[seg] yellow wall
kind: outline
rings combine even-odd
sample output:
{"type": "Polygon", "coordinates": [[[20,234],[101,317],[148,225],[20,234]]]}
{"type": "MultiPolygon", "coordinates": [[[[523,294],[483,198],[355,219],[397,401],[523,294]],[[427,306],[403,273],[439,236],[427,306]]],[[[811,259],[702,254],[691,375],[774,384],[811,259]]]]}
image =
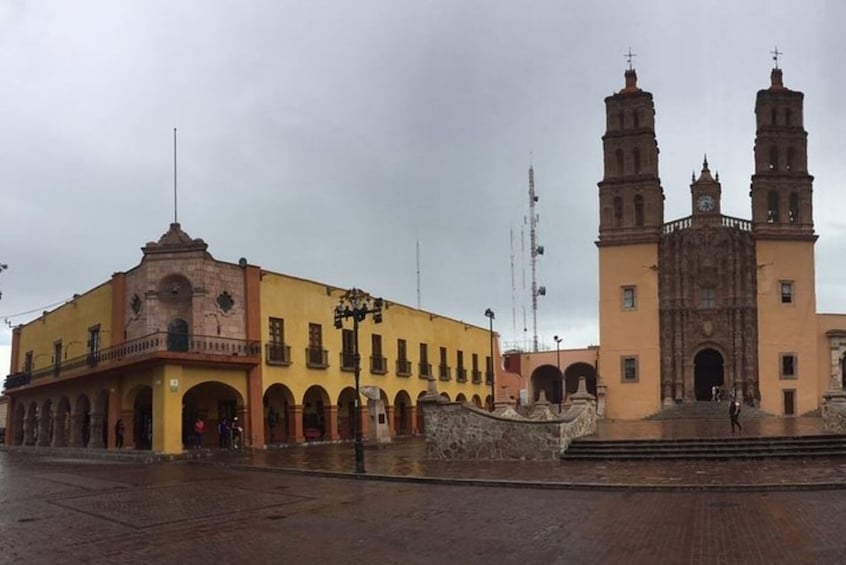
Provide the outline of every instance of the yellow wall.
{"type": "Polygon", "coordinates": [[[758,282],[758,356],[761,409],[779,415],[784,413],[783,390],[795,389],[796,414],[800,415],[816,409],[821,395],[818,349],[818,337],[815,292],[814,242],[761,240],[757,244],[758,282]],[[780,379],[780,357],[781,353],[795,353],[798,359],[798,377],[794,379],[780,379]],[[781,304],[780,281],[794,281],[794,299],[792,304],[781,304]]]}
{"type": "Polygon", "coordinates": [[[54,341],[62,340],[63,354],[62,361],[86,355],[88,348],[88,328],[99,324],[101,337],[100,349],[105,349],[112,342],[111,314],[112,294],[111,283],[107,282],[74,299],[70,302],[21,327],[18,361],[18,366],[12,368],[12,373],[23,370],[26,352],[33,351],[34,371],[53,365],[54,341]]]}
{"type": "MultiPolygon", "coordinates": [[[[485,358],[490,355],[490,330],[386,301],[382,324],[375,324],[371,315],[359,325],[359,346],[361,357],[360,385],[375,385],[383,389],[391,405],[400,389],[406,391],[413,402],[427,388],[427,381],[419,377],[419,343],[428,343],[428,361],[436,378],[441,345],[447,347],[447,361],[452,373],[449,381],[438,381],[438,390],[447,393],[453,401],[460,392],[469,400],[475,393],[483,399],[489,394],[490,387],[484,382],[485,358]],[[374,333],[382,335],[382,355],[386,358],[388,373],[383,375],[370,373],[371,337],[374,333]],[[397,338],[404,338],[407,343],[407,357],[412,365],[411,377],[396,376],[397,338]],[[456,351],[464,351],[464,366],[467,371],[467,383],[456,383],[456,351]],[[472,384],[472,353],[478,353],[482,384],[472,384]]],[[[279,382],[291,390],[296,403],[300,404],[307,389],[315,383],[326,389],[333,406],[344,388],[354,386],[353,372],[340,371],[341,331],[334,328],[334,308],[345,291],[317,283],[264,271],[261,284],[262,350],[269,339],[268,317],[284,318],[285,343],[291,347],[291,366],[264,365],[263,369],[264,389],[279,382]],[[305,351],[308,345],[308,323],[322,324],[323,346],[328,352],[328,369],[311,369],[306,366],[305,351]]],[[[344,327],[352,330],[352,320],[345,320],[344,327]]]]}
{"type": "Polygon", "coordinates": [[[620,246],[599,246],[599,283],[600,333],[599,374],[602,383],[607,385],[607,416],[612,419],[635,419],[644,417],[660,410],[660,373],[659,318],[657,258],[658,244],[639,244],[620,246]],[[636,356],[638,360],[638,383],[624,383],[622,379],[622,357],[636,356]],[[622,290],[624,286],[636,286],[636,309],[627,311],[622,308],[622,290]]]}

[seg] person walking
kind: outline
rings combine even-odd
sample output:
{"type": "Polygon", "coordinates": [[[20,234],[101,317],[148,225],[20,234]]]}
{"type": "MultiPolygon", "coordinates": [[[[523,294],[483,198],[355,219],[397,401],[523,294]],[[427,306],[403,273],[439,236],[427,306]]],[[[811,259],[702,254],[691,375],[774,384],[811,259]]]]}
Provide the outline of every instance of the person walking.
{"type": "Polygon", "coordinates": [[[733,400],[730,404],[729,413],[731,422],[732,432],[733,434],[735,431],[735,427],[737,427],[738,431],[742,433],[742,427],[739,421],[739,417],[741,410],[741,405],[737,400],[733,400]]]}
{"type": "Polygon", "coordinates": [[[220,421],[218,425],[219,441],[219,448],[222,449],[228,448],[229,444],[229,438],[230,430],[228,420],[225,416],[220,421]]]}
{"type": "Polygon", "coordinates": [[[205,430],[205,423],[199,415],[196,419],[194,426],[195,442],[195,448],[197,449],[201,448],[203,439],[203,435],[205,430]]]}
{"type": "Polygon", "coordinates": [[[115,445],[117,449],[123,448],[124,442],[124,436],[125,426],[122,419],[118,419],[115,425],[115,445]]]}

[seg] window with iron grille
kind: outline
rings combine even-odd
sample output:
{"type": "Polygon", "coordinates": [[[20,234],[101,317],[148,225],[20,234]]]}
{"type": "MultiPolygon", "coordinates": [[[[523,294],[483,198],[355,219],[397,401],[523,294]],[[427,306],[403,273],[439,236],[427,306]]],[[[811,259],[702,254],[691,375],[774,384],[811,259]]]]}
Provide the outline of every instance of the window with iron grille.
{"type": "Polygon", "coordinates": [[[621,361],[622,382],[638,382],[638,360],[636,356],[632,356],[630,357],[623,357],[621,361]]]}
{"type": "Polygon", "coordinates": [[[378,334],[372,334],[371,339],[371,372],[377,374],[383,374],[387,372],[386,361],[382,354],[382,336],[378,334]]]}
{"type": "Polygon", "coordinates": [[[353,330],[343,329],[341,337],[342,341],[341,362],[341,370],[355,370],[354,345],[354,335],[353,330]]]}
{"type": "Polygon", "coordinates": [[[322,343],[322,326],[319,324],[309,323],[309,330],[307,356],[308,365],[312,367],[325,367],[327,364],[322,343]]]}
{"type": "Polygon", "coordinates": [[[798,377],[797,364],[797,356],[793,353],[785,353],[780,355],[781,360],[780,375],[781,379],[794,379],[798,377]]]}
{"type": "Polygon", "coordinates": [[[407,355],[407,343],[405,339],[397,339],[397,375],[408,376],[411,374],[411,365],[407,355]]]}
{"type": "Polygon", "coordinates": [[[794,286],[792,281],[782,281],[780,284],[780,299],[782,304],[792,304],[794,296],[794,286]]]}
{"type": "Polygon", "coordinates": [[[290,355],[288,346],[285,344],[284,319],[273,317],[268,318],[268,336],[269,340],[267,346],[267,362],[274,364],[285,364],[290,363],[290,355]]]}
{"type": "Polygon", "coordinates": [[[33,351],[29,351],[25,353],[24,365],[23,368],[23,372],[28,373],[32,372],[33,366],[33,351]]]}
{"type": "Polygon", "coordinates": [[[431,366],[428,361],[428,346],[424,343],[420,343],[420,372],[419,370],[420,377],[427,377],[431,375],[431,366]]]}
{"type": "Polygon", "coordinates": [[[460,382],[466,381],[466,370],[464,366],[464,358],[463,351],[458,350],[456,354],[456,379],[460,382]]]}
{"type": "Polygon", "coordinates": [[[481,374],[479,368],[479,355],[476,353],[472,353],[472,380],[475,384],[481,382],[481,374]]]}

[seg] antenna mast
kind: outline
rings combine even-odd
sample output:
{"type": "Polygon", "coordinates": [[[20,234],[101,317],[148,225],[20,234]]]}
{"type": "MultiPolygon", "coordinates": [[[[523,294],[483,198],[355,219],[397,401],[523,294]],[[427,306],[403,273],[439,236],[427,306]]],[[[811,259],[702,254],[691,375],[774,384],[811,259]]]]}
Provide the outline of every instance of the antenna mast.
{"type": "Polygon", "coordinates": [[[516,290],[515,267],[514,240],[514,232],[513,227],[510,230],[510,249],[511,253],[510,258],[512,292],[512,335],[516,337],[517,333],[516,302],[516,290]]]}
{"type": "Polygon", "coordinates": [[[174,223],[178,223],[177,208],[177,130],[178,129],[174,128],[173,133],[173,146],[174,156],[173,160],[174,174],[174,223]]]}
{"type": "Polygon", "coordinates": [[[538,286],[536,278],[536,271],[537,255],[543,255],[544,250],[543,246],[537,244],[537,226],[539,219],[539,215],[535,213],[535,204],[539,199],[535,192],[533,164],[529,167],[529,195],[530,219],[531,272],[532,311],[533,321],[533,352],[538,352],[537,314],[538,304],[537,297],[547,294],[544,286],[538,286]]]}

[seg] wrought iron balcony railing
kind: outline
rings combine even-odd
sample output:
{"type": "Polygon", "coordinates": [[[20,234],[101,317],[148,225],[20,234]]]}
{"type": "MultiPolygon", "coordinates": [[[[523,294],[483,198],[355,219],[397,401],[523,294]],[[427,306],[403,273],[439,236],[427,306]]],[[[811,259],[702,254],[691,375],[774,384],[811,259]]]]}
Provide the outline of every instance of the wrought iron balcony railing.
{"type": "Polygon", "coordinates": [[[411,376],[412,366],[411,362],[406,359],[401,359],[396,361],[396,375],[399,376],[406,377],[411,376]]]}
{"type": "Polygon", "coordinates": [[[420,378],[427,378],[432,375],[432,365],[429,363],[419,363],[419,374],[420,378]]]}
{"type": "Polygon", "coordinates": [[[351,352],[346,351],[342,351],[339,355],[340,355],[340,369],[343,371],[355,371],[355,355],[351,352]]]}
{"type": "Polygon", "coordinates": [[[387,361],[385,357],[381,356],[371,356],[370,361],[370,372],[374,374],[387,374],[387,361]]]}
{"type": "Polygon", "coordinates": [[[305,350],[307,367],[312,368],[324,369],[328,367],[328,350],[317,347],[307,347],[305,350]]]}
{"type": "Polygon", "coordinates": [[[451,368],[446,365],[439,365],[439,379],[443,381],[448,381],[451,377],[451,368]]]}
{"type": "Polygon", "coordinates": [[[457,382],[466,382],[467,380],[467,369],[463,367],[458,367],[456,370],[456,378],[457,382]]]}
{"type": "Polygon", "coordinates": [[[88,352],[83,355],[27,372],[17,373],[6,377],[4,388],[8,390],[30,384],[34,381],[49,377],[55,378],[80,369],[94,370],[99,367],[138,360],[166,352],[194,355],[213,355],[243,357],[258,357],[260,353],[260,342],[215,336],[185,334],[176,334],[165,332],[156,332],[93,352],[88,352]]]}
{"type": "Polygon", "coordinates": [[[474,369],[472,372],[472,382],[476,384],[480,384],[482,380],[481,373],[478,369],[474,369]]]}
{"type": "Polygon", "coordinates": [[[270,342],[265,345],[266,355],[266,362],[270,365],[290,365],[292,361],[291,360],[290,346],[285,344],[270,342]]]}

